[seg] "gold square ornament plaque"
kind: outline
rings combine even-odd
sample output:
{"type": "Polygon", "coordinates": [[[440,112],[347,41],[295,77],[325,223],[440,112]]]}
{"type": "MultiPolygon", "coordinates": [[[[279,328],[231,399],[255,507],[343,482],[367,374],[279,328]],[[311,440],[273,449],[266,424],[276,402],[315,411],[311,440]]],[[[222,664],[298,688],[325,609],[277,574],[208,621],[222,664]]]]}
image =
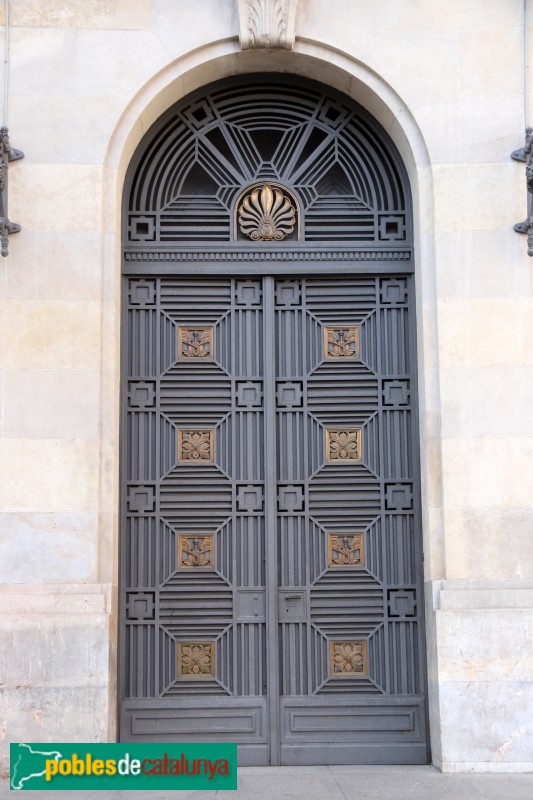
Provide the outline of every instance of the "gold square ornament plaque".
{"type": "Polygon", "coordinates": [[[325,430],[326,460],[332,463],[342,463],[347,464],[360,462],[362,458],[362,428],[330,428],[325,430]]]}
{"type": "Polygon", "coordinates": [[[185,641],[178,643],[177,647],[178,661],[178,678],[193,680],[208,679],[213,679],[215,676],[215,641],[185,641]]]}
{"type": "Polygon", "coordinates": [[[324,359],[329,360],[341,361],[350,360],[358,360],[360,357],[360,325],[336,325],[336,326],[324,326],[324,359]]]}
{"type": "Polygon", "coordinates": [[[364,535],[362,532],[350,533],[328,533],[328,565],[331,568],[344,567],[354,567],[363,566],[364,562],[364,535]]]}
{"type": "Polygon", "coordinates": [[[346,641],[329,641],[330,667],[330,677],[344,677],[365,676],[367,673],[367,644],[365,640],[360,640],[356,641],[352,640],[346,641]]]}
{"type": "Polygon", "coordinates": [[[214,569],[214,534],[178,534],[178,569],[214,569]]]}
{"type": "Polygon", "coordinates": [[[184,428],[178,430],[178,461],[182,463],[199,464],[205,464],[214,462],[214,428],[184,428]]]}
{"type": "Polygon", "coordinates": [[[188,325],[188,326],[178,326],[178,360],[197,361],[210,361],[214,360],[214,329],[212,326],[188,325]]]}

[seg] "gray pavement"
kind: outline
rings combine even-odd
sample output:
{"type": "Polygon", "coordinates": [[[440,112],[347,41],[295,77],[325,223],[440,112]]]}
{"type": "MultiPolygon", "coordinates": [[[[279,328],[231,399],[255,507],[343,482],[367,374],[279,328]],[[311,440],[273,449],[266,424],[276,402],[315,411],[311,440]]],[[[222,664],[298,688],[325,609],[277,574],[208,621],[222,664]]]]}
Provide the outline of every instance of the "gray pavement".
{"type": "MultiPolygon", "coordinates": [[[[82,791],[74,793],[65,791],[25,791],[24,796],[38,800],[137,800],[165,800],[179,797],[179,800],[264,800],[533,800],[533,774],[443,774],[430,766],[320,766],[316,767],[259,767],[239,769],[239,789],[232,792],[187,791],[175,792],[162,791],[146,793],[141,791],[110,792],[100,791],[82,791]]],[[[11,800],[18,795],[14,792],[9,792],[8,782],[0,782],[0,799],[11,800]]]]}

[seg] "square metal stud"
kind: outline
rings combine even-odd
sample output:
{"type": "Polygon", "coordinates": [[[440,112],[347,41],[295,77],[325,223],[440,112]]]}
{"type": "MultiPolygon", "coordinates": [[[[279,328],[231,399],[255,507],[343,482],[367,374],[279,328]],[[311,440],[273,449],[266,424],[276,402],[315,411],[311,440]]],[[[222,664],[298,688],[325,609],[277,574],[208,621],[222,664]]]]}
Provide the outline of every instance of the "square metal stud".
{"type": "Polygon", "coordinates": [[[334,129],[338,128],[339,126],[345,119],[348,113],[347,109],[330,100],[326,100],[319,113],[319,119],[330,127],[334,129]]]}
{"type": "Polygon", "coordinates": [[[240,486],[237,493],[237,510],[241,512],[246,512],[250,513],[255,512],[261,512],[263,509],[263,488],[260,486],[250,484],[245,486],[240,486]]]}
{"type": "Polygon", "coordinates": [[[388,594],[389,612],[390,617],[391,616],[411,617],[416,615],[416,596],[414,590],[389,590],[388,594]]]}
{"type": "Polygon", "coordinates": [[[242,382],[237,382],[236,387],[237,406],[250,408],[259,407],[262,405],[262,400],[263,394],[262,383],[258,381],[244,381],[242,382]]]}
{"type": "Polygon", "coordinates": [[[178,326],[178,359],[190,361],[212,361],[214,358],[214,330],[212,326],[195,325],[193,326],[178,326]]]}
{"type": "Polygon", "coordinates": [[[360,357],[360,325],[343,326],[340,325],[336,326],[324,326],[324,358],[327,360],[358,360],[360,357]]]}
{"type": "Polygon", "coordinates": [[[387,484],[385,492],[385,508],[387,509],[399,511],[412,509],[413,505],[413,499],[412,486],[409,484],[401,484],[387,484]]]}
{"type": "Polygon", "coordinates": [[[249,280],[245,281],[236,281],[236,305],[245,306],[258,306],[261,304],[262,290],[260,281],[249,280]]]}
{"type": "Polygon", "coordinates": [[[379,217],[379,239],[383,241],[401,241],[405,239],[406,230],[405,217],[401,215],[386,214],[379,217]]]}
{"type": "Polygon", "coordinates": [[[129,488],[127,500],[128,511],[137,513],[154,511],[155,505],[155,500],[154,487],[150,486],[137,486],[129,488]]]}
{"type": "Polygon", "coordinates": [[[155,406],[155,400],[156,396],[155,385],[153,382],[129,382],[128,395],[129,407],[134,408],[151,408],[155,406]]]}
{"type": "Polygon", "coordinates": [[[333,641],[330,640],[329,644],[330,666],[330,677],[341,677],[365,676],[367,673],[367,646],[365,640],[355,640],[333,641]]]}
{"type": "Polygon", "coordinates": [[[178,461],[182,463],[199,464],[205,464],[214,462],[214,428],[195,428],[193,429],[178,429],[178,461]]]}
{"type": "Polygon", "coordinates": [[[195,129],[198,129],[212,121],[214,117],[213,112],[207,100],[202,99],[191,104],[188,108],[184,110],[183,115],[195,129]]]}
{"type": "Polygon", "coordinates": [[[281,486],[278,491],[278,510],[291,513],[303,511],[304,509],[304,490],[302,485],[292,485],[281,486]]]}
{"type": "Polygon", "coordinates": [[[215,565],[214,550],[214,534],[178,534],[178,556],[177,561],[179,569],[214,569],[215,565]]]}
{"type": "Polygon", "coordinates": [[[410,396],[409,381],[405,380],[383,380],[383,401],[384,405],[395,406],[404,406],[408,404],[410,396]]]}
{"type": "Polygon", "coordinates": [[[156,289],[154,281],[142,280],[137,281],[130,281],[129,296],[130,305],[143,306],[151,306],[155,305],[156,297],[156,289]]]}
{"type": "Polygon", "coordinates": [[[401,305],[406,303],[407,295],[407,288],[405,280],[401,279],[386,279],[381,281],[381,300],[382,304],[393,305],[401,305]]]}
{"type": "Polygon", "coordinates": [[[177,647],[178,655],[178,661],[177,670],[179,678],[192,680],[211,679],[215,677],[215,641],[184,641],[178,643],[177,647]]]}
{"type": "Polygon", "coordinates": [[[278,382],[277,387],[277,403],[278,407],[292,408],[297,407],[302,407],[303,395],[303,386],[302,382],[278,382]]]}
{"type": "Polygon", "coordinates": [[[329,462],[350,464],[360,462],[362,458],[362,428],[335,428],[335,429],[325,429],[326,460],[329,462]]]}
{"type": "Polygon", "coordinates": [[[154,619],[155,613],[155,596],[153,592],[132,592],[127,593],[126,614],[128,619],[147,620],[154,619]]]}
{"type": "Polygon", "coordinates": [[[296,280],[294,281],[279,281],[276,283],[275,300],[277,306],[296,306],[300,304],[301,300],[301,282],[296,280]]]}
{"type": "Polygon", "coordinates": [[[331,568],[346,567],[359,567],[364,565],[364,534],[361,532],[351,534],[345,533],[328,533],[328,565],[331,568]]]}
{"type": "Polygon", "coordinates": [[[130,241],[142,241],[142,242],[155,240],[155,218],[151,216],[130,216],[129,221],[129,237],[130,241]]]}

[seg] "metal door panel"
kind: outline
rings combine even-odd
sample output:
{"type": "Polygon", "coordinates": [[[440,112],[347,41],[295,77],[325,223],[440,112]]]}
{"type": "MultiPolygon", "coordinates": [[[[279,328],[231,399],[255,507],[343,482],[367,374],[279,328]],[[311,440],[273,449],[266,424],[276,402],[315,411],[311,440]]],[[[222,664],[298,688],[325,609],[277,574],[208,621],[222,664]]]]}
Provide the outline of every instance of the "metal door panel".
{"type": "Polygon", "coordinates": [[[122,555],[122,740],[237,740],[242,763],[426,763],[424,699],[420,529],[416,480],[413,335],[409,276],[300,278],[148,278],[128,281],[123,430],[125,449],[122,555]]]}
{"type": "Polygon", "coordinates": [[[203,280],[129,280],[127,295],[128,354],[124,390],[125,487],[123,497],[123,666],[121,739],[237,741],[242,763],[268,763],[265,585],[265,552],[264,337],[263,288],[260,281],[223,279],[203,280]]]}
{"type": "Polygon", "coordinates": [[[413,379],[407,278],[352,277],[277,281],[278,305],[276,309],[277,353],[279,617],[281,720],[281,763],[407,763],[426,763],[427,755],[423,712],[423,657],[419,607],[421,595],[418,509],[412,484],[416,462],[411,405],[413,379]],[[296,499],[290,509],[279,504],[280,493],[289,486],[296,499]],[[278,389],[292,385],[292,407],[278,389]]]}

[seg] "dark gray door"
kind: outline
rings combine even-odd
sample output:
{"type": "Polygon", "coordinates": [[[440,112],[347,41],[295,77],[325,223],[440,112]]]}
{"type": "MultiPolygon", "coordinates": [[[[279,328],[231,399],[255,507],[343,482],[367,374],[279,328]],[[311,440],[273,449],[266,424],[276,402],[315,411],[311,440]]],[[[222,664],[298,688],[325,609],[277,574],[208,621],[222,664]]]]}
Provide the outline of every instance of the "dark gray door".
{"type": "Polygon", "coordinates": [[[427,763],[425,732],[421,565],[417,475],[413,329],[410,276],[202,278],[142,277],[127,280],[124,347],[123,430],[121,740],[237,741],[242,764],[427,763]]]}

